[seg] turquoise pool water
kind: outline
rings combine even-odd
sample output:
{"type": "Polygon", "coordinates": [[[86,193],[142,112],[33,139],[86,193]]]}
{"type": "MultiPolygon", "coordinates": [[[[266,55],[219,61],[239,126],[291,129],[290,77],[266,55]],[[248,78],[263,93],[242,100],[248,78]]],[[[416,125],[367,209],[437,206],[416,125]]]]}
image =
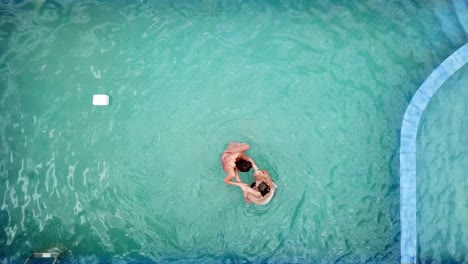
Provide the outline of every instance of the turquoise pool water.
{"type": "MultiPolygon", "coordinates": [[[[4,262],[24,260],[32,251],[59,247],[68,262],[168,261],[191,262],[330,262],[346,263],[365,262],[394,263],[399,261],[398,139],[402,116],[413,93],[432,70],[462,43],[446,37],[431,3],[389,3],[385,1],[369,1],[357,4],[326,1],[316,3],[275,1],[206,1],[194,4],[189,1],[143,1],[136,3],[89,1],[81,3],[45,1],[11,2],[1,4],[0,75],[0,192],[1,212],[0,256],[4,262]],[[279,188],[272,202],[266,207],[246,205],[239,190],[224,184],[219,158],[227,143],[232,140],[248,142],[252,148],[249,153],[261,167],[270,171],[279,188]],[[111,106],[103,108],[91,106],[92,94],[105,93],[111,95],[111,106]]],[[[241,179],[249,181],[250,175],[244,174],[241,179]]]]}
{"type": "Polygon", "coordinates": [[[430,102],[421,120],[421,128],[417,147],[419,152],[418,159],[418,228],[418,234],[420,249],[420,262],[432,262],[468,263],[467,247],[468,233],[468,225],[466,219],[468,219],[468,196],[466,190],[468,190],[468,182],[466,178],[466,164],[468,164],[468,158],[466,154],[466,146],[468,146],[468,139],[465,132],[468,128],[466,117],[468,110],[466,103],[468,99],[468,66],[465,65],[444,84],[430,102]]]}

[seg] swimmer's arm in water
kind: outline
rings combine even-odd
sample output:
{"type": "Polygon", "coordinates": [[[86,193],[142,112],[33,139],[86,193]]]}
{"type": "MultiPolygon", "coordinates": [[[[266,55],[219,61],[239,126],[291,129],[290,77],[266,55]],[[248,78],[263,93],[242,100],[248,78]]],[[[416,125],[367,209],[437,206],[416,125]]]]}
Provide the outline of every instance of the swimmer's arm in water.
{"type": "Polygon", "coordinates": [[[258,177],[258,179],[265,182],[269,187],[273,186],[272,183],[271,178],[267,170],[263,170],[261,171],[257,171],[254,173],[254,177],[258,177]]]}
{"type": "Polygon", "coordinates": [[[243,190],[243,195],[246,202],[248,203],[252,203],[253,201],[249,199],[249,195],[248,192],[244,192],[243,190]]]}
{"type": "Polygon", "coordinates": [[[236,179],[238,183],[242,183],[242,182],[238,174],[237,170],[233,170],[229,172],[228,172],[225,177],[224,182],[227,184],[231,184],[232,186],[235,182],[232,181],[233,178],[237,178],[236,179]]]}
{"type": "Polygon", "coordinates": [[[250,200],[248,197],[250,195],[256,198],[261,198],[262,196],[259,192],[255,190],[246,184],[244,183],[237,183],[233,182],[230,184],[238,186],[242,189],[244,195],[244,199],[246,197],[250,200]]]}
{"type": "Polygon", "coordinates": [[[235,173],[236,173],[236,177],[235,175],[237,182],[242,183],[241,179],[240,178],[237,169],[235,173]]]}
{"type": "Polygon", "coordinates": [[[240,180],[239,174],[237,169],[234,170],[236,180],[237,182],[242,183],[241,178],[240,180]]]}

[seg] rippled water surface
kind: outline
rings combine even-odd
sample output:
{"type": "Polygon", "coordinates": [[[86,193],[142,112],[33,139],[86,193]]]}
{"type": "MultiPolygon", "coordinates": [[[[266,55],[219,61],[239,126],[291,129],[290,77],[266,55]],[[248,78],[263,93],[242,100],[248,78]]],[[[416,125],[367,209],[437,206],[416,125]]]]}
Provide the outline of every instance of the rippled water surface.
{"type": "Polygon", "coordinates": [[[418,235],[420,247],[420,260],[428,262],[433,261],[437,262],[468,263],[468,186],[467,171],[468,157],[467,153],[468,139],[466,131],[468,131],[468,85],[468,66],[464,66],[444,84],[430,102],[421,120],[421,129],[418,144],[418,213],[418,235]]]}
{"type": "MultiPolygon", "coordinates": [[[[0,223],[0,258],[5,261],[21,261],[33,251],[59,247],[68,262],[127,261],[194,261],[341,262],[348,263],[365,262],[394,263],[399,261],[398,137],[403,113],[413,93],[435,67],[463,43],[455,21],[448,36],[440,22],[433,2],[417,3],[406,1],[310,1],[157,1],[37,1],[17,2],[5,0],[0,5],[0,223]],[[261,168],[268,169],[279,188],[268,206],[246,205],[239,189],[224,184],[219,157],[229,141],[243,141],[252,145],[249,153],[261,168]],[[112,98],[110,107],[93,107],[90,100],[95,93],[108,93],[112,98]]],[[[251,175],[243,173],[242,180],[249,182],[251,175]]],[[[442,7],[451,8],[448,0],[442,7]]]]}

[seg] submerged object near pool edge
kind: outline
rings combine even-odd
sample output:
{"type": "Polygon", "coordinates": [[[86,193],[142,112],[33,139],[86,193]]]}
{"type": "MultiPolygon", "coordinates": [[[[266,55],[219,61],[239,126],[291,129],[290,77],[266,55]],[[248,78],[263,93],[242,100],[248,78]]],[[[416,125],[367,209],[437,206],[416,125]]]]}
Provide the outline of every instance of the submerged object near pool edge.
{"type": "Polygon", "coordinates": [[[108,106],[109,104],[109,96],[106,94],[97,94],[93,95],[93,105],[98,106],[108,106]]]}

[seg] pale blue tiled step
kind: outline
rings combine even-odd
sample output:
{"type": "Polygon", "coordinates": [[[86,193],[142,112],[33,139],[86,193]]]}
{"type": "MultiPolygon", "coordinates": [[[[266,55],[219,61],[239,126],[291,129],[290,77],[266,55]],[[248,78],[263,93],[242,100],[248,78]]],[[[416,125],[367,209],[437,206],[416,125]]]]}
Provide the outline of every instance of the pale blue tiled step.
{"type": "Polygon", "coordinates": [[[399,216],[403,219],[403,216],[408,216],[412,214],[415,214],[416,210],[416,188],[405,188],[406,191],[402,192],[400,196],[400,203],[405,206],[408,206],[404,209],[408,211],[403,213],[399,216]]]}
{"type": "Polygon", "coordinates": [[[416,171],[403,171],[405,172],[401,172],[402,177],[400,179],[400,188],[415,188],[416,186],[416,171]]]}
{"type": "MultiPolygon", "coordinates": [[[[413,172],[416,171],[416,155],[413,151],[413,153],[402,153],[400,156],[400,171],[402,172],[409,171],[413,172]]],[[[408,139],[408,143],[412,141],[408,139]]],[[[413,144],[414,146],[414,142],[413,140],[413,144]]]]}
{"type": "Polygon", "coordinates": [[[409,264],[417,262],[415,261],[415,257],[413,256],[402,256],[401,259],[401,263],[404,264],[409,264]]]}
{"type": "Polygon", "coordinates": [[[414,260],[416,257],[417,238],[416,237],[416,224],[415,222],[405,221],[405,223],[401,225],[401,244],[402,256],[412,256],[414,260]]]}
{"type": "Polygon", "coordinates": [[[402,221],[404,223],[415,222],[416,220],[416,207],[407,205],[401,205],[406,207],[404,211],[400,213],[400,221],[402,221]]]}
{"type": "Polygon", "coordinates": [[[468,42],[455,52],[434,70],[414,95],[406,111],[403,119],[400,140],[400,205],[401,241],[401,263],[416,263],[417,253],[416,207],[416,176],[416,142],[418,130],[418,125],[423,112],[429,101],[446,80],[459,69],[468,62],[468,42]]]}
{"type": "Polygon", "coordinates": [[[450,77],[452,73],[449,67],[449,72],[442,63],[426,80],[418,91],[422,92],[424,94],[429,97],[432,97],[433,95],[444,82],[450,77]]]}
{"type": "MultiPolygon", "coordinates": [[[[416,152],[416,146],[415,137],[414,139],[412,138],[402,137],[400,140],[400,153],[407,154],[411,154],[416,152]]],[[[402,157],[400,155],[400,162],[402,161],[402,157]]]]}
{"type": "Polygon", "coordinates": [[[463,49],[460,49],[460,50],[456,52],[450,57],[443,62],[440,67],[444,68],[448,73],[449,75],[450,76],[465,64],[464,61],[464,56],[465,58],[467,52],[463,49]]]}
{"type": "Polygon", "coordinates": [[[430,99],[430,97],[419,90],[414,94],[414,95],[410,103],[412,105],[417,108],[422,110],[425,109],[426,106],[430,99]]]}

